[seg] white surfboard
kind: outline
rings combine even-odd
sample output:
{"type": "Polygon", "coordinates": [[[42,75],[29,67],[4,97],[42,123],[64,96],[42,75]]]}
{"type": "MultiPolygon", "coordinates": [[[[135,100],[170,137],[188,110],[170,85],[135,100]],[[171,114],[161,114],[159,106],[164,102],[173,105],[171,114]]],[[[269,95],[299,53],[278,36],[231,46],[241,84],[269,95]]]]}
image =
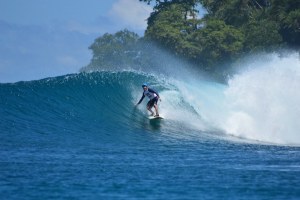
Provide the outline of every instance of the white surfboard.
{"type": "Polygon", "coordinates": [[[151,120],[160,120],[165,119],[161,116],[156,117],[152,116],[147,117],[151,120]]]}

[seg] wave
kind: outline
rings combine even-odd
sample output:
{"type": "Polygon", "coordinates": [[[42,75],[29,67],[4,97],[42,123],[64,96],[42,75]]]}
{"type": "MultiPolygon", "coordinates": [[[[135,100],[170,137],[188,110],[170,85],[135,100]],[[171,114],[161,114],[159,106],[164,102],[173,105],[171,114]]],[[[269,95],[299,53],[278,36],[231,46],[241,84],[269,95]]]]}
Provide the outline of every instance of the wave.
{"type": "Polygon", "coordinates": [[[0,129],[14,131],[49,133],[65,131],[76,132],[92,131],[117,132],[121,130],[140,131],[144,129],[152,129],[156,126],[149,123],[145,107],[146,101],[140,106],[135,106],[142,94],[141,84],[147,82],[161,94],[162,101],[159,105],[161,114],[166,118],[164,126],[158,127],[160,131],[170,131],[178,135],[183,134],[184,130],[193,130],[198,134],[205,132],[213,132],[231,135],[247,139],[271,143],[300,145],[298,116],[300,116],[300,97],[298,90],[300,83],[300,62],[296,55],[281,59],[273,54],[267,62],[254,63],[256,67],[252,66],[230,79],[228,84],[221,84],[211,81],[204,80],[190,71],[181,69],[180,76],[176,72],[176,76],[141,72],[132,70],[115,72],[108,71],[74,74],[40,80],[10,84],[0,84],[1,104],[0,113],[3,118],[0,123],[0,129]]]}

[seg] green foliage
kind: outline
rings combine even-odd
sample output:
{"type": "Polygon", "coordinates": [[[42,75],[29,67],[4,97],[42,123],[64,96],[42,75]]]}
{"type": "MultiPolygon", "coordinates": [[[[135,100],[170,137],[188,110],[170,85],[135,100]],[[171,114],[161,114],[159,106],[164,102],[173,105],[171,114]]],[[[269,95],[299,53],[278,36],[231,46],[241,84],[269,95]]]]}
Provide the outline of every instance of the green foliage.
{"type": "Polygon", "coordinates": [[[217,19],[213,19],[206,20],[204,27],[198,30],[193,33],[193,41],[191,41],[203,49],[199,53],[198,59],[201,58],[206,66],[210,66],[219,63],[223,61],[230,61],[240,54],[240,53],[243,48],[244,36],[242,32],[238,29],[234,28],[233,26],[227,25],[222,21],[217,19]]]}
{"type": "Polygon", "coordinates": [[[208,0],[188,1],[180,0],[158,1],[144,0],[149,3],[155,2],[155,9],[149,18],[145,37],[156,42],[176,55],[179,55],[194,63],[200,64],[207,69],[215,65],[229,61],[233,61],[240,56],[250,52],[265,51],[272,51],[283,45],[286,42],[294,45],[299,43],[300,38],[299,33],[299,13],[299,1],[287,0],[288,1],[272,0],[208,0]],[[200,2],[206,9],[208,14],[201,20],[195,18],[185,17],[190,13],[196,13],[195,5],[200,2]],[[276,13],[275,18],[272,14],[276,13]]]}
{"type": "Polygon", "coordinates": [[[238,27],[242,25],[245,21],[249,20],[253,12],[253,9],[249,6],[249,2],[244,0],[234,0],[216,1],[206,0],[202,2],[208,6],[208,10],[210,11],[208,16],[211,17],[217,18],[224,21],[227,25],[228,24],[238,27]]]}
{"type": "Polygon", "coordinates": [[[177,54],[183,54],[182,49],[183,44],[184,46],[185,38],[192,27],[190,25],[185,18],[186,13],[187,11],[183,7],[178,4],[172,4],[167,7],[163,8],[163,10],[157,13],[153,13],[149,20],[148,27],[145,33],[145,38],[154,41],[159,44],[163,47],[177,54]]]}
{"type": "Polygon", "coordinates": [[[114,34],[106,34],[96,39],[94,43],[90,47],[93,53],[93,57],[89,65],[88,65],[80,70],[85,71],[110,70],[121,70],[125,68],[139,70],[141,67],[151,69],[157,68],[157,66],[171,66],[178,62],[178,60],[174,61],[170,55],[170,54],[164,51],[148,40],[144,38],[141,38],[136,34],[127,30],[123,30],[118,32],[114,34]]]}
{"type": "Polygon", "coordinates": [[[211,70],[213,65],[230,60],[231,60],[237,56],[243,48],[244,35],[241,31],[234,27],[226,24],[224,21],[213,18],[208,18],[205,20],[200,20],[193,18],[194,9],[194,5],[186,4],[182,3],[165,3],[163,7],[155,12],[153,12],[148,20],[148,26],[145,34],[145,38],[154,41],[175,54],[176,55],[186,59],[195,64],[205,66],[205,70],[211,70]]]}
{"type": "Polygon", "coordinates": [[[246,52],[250,52],[265,51],[274,50],[281,46],[282,42],[282,38],[280,34],[279,33],[279,28],[278,24],[273,21],[269,21],[265,19],[260,20],[250,21],[242,27],[245,36],[244,51],[246,52]]]}
{"type": "Polygon", "coordinates": [[[269,11],[270,15],[269,14],[269,19],[273,19],[274,21],[278,22],[280,29],[280,34],[282,35],[283,39],[289,46],[300,47],[300,1],[298,0],[284,0],[286,1],[278,0],[273,0],[272,2],[272,6],[269,11]]]}
{"type": "Polygon", "coordinates": [[[114,34],[109,34],[107,33],[100,37],[95,40],[93,44],[89,48],[93,53],[93,57],[90,64],[82,70],[91,70],[98,69],[99,66],[107,68],[124,67],[131,66],[137,64],[137,58],[139,52],[137,48],[139,37],[136,33],[131,32],[127,30],[123,30],[118,32],[114,34]]]}
{"type": "Polygon", "coordinates": [[[247,39],[254,38],[252,45],[249,40],[246,40],[247,42],[245,50],[253,51],[255,49],[273,49],[279,43],[286,43],[290,46],[296,46],[300,47],[300,0],[284,0],[286,1],[278,0],[226,0],[222,1],[214,0],[199,0],[208,12],[208,17],[215,17],[221,20],[224,20],[226,24],[235,26],[236,27],[244,29],[247,39]],[[254,31],[248,35],[251,28],[254,28],[254,31]],[[260,38],[260,42],[258,42],[255,38],[260,38]],[[269,37],[266,33],[266,31],[270,33],[269,37]],[[258,33],[262,30],[262,34],[258,33]]]}
{"type": "Polygon", "coordinates": [[[85,69],[90,69],[102,67],[112,68],[130,66],[155,66],[158,64],[155,60],[163,61],[164,59],[156,48],[153,48],[153,43],[166,50],[171,54],[198,66],[212,73],[222,73],[225,69],[225,63],[231,63],[248,53],[273,51],[284,45],[300,48],[300,0],[295,0],[215,0],[139,0],[154,5],[154,10],[148,19],[148,25],[144,38],[139,38],[138,35],[127,30],[121,31],[114,34],[106,34],[96,39],[90,48],[93,52],[93,58],[91,62],[85,69]],[[207,13],[202,19],[197,19],[196,15],[199,2],[206,9],[207,13]]]}

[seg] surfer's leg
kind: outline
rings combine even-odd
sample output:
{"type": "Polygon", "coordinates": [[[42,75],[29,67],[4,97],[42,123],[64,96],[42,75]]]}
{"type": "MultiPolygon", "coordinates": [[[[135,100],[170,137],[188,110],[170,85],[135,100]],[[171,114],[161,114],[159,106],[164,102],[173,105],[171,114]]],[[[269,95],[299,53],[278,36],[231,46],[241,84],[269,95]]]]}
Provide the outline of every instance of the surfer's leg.
{"type": "Polygon", "coordinates": [[[154,112],[152,110],[150,106],[147,106],[147,108],[151,113],[152,116],[154,116],[154,112]]]}
{"type": "Polygon", "coordinates": [[[147,104],[147,108],[151,113],[152,116],[154,116],[154,112],[152,110],[151,99],[147,104]]]}
{"type": "Polygon", "coordinates": [[[156,112],[156,116],[159,116],[158,108],[157,104],[154,104],[155,112],[156,112]]]}

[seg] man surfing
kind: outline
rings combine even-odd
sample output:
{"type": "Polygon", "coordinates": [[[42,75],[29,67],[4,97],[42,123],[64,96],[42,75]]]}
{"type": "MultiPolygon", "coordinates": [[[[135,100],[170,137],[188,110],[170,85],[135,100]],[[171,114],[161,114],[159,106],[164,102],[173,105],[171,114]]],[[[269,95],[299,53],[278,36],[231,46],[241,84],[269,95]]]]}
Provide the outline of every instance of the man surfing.
{"type": "Polygon", "coordinates": [[[146,96],[150,99],[148,103],[147,104],[147,108],[151,113],[151,115],[155,117],[159,117],[158,107],[157,103],[159,98],[160,102],[161,100],[158,93],[152,89],[148,87],[147,83],[144,83],[142,86],[144,91],[142,96],[138,103],[136,104],[138,105],[142,102],[145,96],[146,96]],[[152,107],[154,106],[156,114],[154,115],[154,112],[152,111],[152,107]]]}

